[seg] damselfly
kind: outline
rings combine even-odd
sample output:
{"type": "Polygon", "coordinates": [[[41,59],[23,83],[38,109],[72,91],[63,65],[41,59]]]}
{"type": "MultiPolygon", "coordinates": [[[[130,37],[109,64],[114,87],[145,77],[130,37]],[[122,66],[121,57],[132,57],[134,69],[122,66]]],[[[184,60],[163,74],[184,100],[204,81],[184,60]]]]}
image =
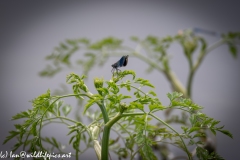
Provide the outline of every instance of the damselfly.
{"type": "Polygon", "coordinates": [[[118,71],[122,71],[121,70],[117,68],[124,66],[125,67],[127,65],[128,61],[128,55],[124,56],[122,56],[120,60],[115,63],[111,65],[113,67],[111,71],[113,74],[116,69],[117,73],[118,71]]]}

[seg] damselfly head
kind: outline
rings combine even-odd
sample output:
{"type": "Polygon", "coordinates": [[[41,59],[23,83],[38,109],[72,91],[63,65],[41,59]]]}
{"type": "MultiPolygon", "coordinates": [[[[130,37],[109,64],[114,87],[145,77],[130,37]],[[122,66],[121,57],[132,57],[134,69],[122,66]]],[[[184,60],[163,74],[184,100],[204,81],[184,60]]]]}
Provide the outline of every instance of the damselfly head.
{"type": "Polygon", "coordinates": [[[124,68],[127,64],[128,62],[128,56],[129,55],[125,56],[125,59],[123,64],[124,68]]]}

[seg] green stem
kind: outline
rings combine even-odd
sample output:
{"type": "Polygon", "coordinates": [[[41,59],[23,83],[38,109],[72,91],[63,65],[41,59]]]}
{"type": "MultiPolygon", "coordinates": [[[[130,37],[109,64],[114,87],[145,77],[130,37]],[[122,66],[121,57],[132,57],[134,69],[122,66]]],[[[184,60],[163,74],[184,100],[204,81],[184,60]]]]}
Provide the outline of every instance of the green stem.
{"type": "Polygon", "coordinates": [[[187,88],[187,97],[192,97],[192,92],[191,94],[192,89],[192,85],[193,77],[195,72],[194,71],[191,67],[190,69],[189,78],[188,77],[187,88]]]}
{"type": "Polygon", "coordinates": [[[182,84],[178,79],[176,75],[169,69],[166,69],[168,70],[162,68],[156,63],[155,63],[149,59],[140,54],[136,52],[135,52],[132,54],[145,62],[151,66],[155,68],[160,72],[164,73],[164,74],[169,81],[173,90],[176,91],[183,93],[185,95],[186,95],[186,91],[184,86],[182,84]]]}
{"type": "Polygon", "coordinates": [[[201,51],[199,55],[195,64],[193,66],[193,63],[190,67],[190,72],[188,77],[187,88],[187,93],[190,98],[191,96],[192,86],[193,78],[196,72],[196,71],[199,67],[203,60],[207,54],[208,53],[215,49],[216,48],[220,46],[226,42],[224,39],[220,39],[220,40],[210,46],[205,50],[201,51]]]}
{"type": "Polygon", "coordinates": [[[170,71],[172,70],[168,70],[163,72],[166,77],[169,81],[171,85],[173,91],[175,91],[183,93],[184,97],[187,97],[186,90],[184,86],[182,84],[178,79],[174,73],[175,72],[170,71]]]}
{"type": "Polygon", "coordinates": [[[121,113],[118,113],[115,117],[106,123],[104,128],[102,142],[101,156],[101,160],[108,160],[109,140],[110,132],[112,125],[118,121],[122,116],[121,117],[121,113]]]}
{"type": "Polygon", "coordinates": [[[105,107],[103,101],[101,102],[103,103],[97,103],[101,110],[103,117],[105,125],[109,120],[109,118],[105,107]]]}
{"type": "Polygon", "coordinates": [[[189,153],[185,143],[182,138],[180,134],[178,132],[165,122],[157,117],[151,113],[148,114],[153,117],[162,123],[169,128],[178,135],[183,144],[184,149],[187,153],[189,160],[192,160],[192,157],[190,153],[189,153]]]}
{"type": "Polygon", "coordinates": [[[196,71],[202,62],[207,53],[211,52],[211,51],[220,46],[226,42],[224,39],[220,39],[220,40],[208,47],[205,51],[201,51],[201,53],[200,53],[198,58],[193,68],[194,71],[196,71]]]}

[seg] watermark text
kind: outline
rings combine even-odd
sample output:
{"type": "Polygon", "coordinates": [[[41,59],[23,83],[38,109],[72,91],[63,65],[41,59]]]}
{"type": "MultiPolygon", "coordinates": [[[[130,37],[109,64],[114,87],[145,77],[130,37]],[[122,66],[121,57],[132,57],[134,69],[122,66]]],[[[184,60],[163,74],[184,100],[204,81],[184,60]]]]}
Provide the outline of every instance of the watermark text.
{"type": "Polygon", "coordinates": [[[11,150],[10,152],[6,151],[0,151],[0,157],[1,159],[6,158],[32,158],[30,159],[35,158],[42,158],[46,159],[59,158],[71,158],[71,153],[72,152],[63,154],[55,153],[54,152],[52,153],[40,151],[36,151],[32,153],[30,153],[25,151],[21,151],[18,153],[13,153],[11,150]]]}

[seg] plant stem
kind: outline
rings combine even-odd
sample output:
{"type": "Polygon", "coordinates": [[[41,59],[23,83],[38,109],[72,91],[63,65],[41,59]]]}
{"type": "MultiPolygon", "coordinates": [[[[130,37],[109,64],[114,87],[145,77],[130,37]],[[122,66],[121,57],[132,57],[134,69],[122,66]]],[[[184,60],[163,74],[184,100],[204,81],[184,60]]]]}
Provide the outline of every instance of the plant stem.
{"type": "Polygon", "coordinates": [[[207,53],[211,52],[214,49],[218,47],[226,42],[224,39],[221,39],[219,40],[207,48],[206,50],[200,51],[200,53],[195,64],[190,66],[190,71],[187,84],[187,93],[188,97],[189,97],[193,96],[191,95],[193,78],[196,72],[196,71],[199,67],[207,53]]]}
{"type": "Polygon", "coordinates": [[[170,71],[172,70],[168,70],[163,72],[166,77],[169,81],[171,85],[173,91],[175,91],[183,93],[184,97],[187,97],[186,90],[184,86],[182,84],[178,79],[174,73],[175,72],[170,71]]]}
{"type": "Polygon", "coordinates": [[[101,110],[103,117],[105,125],[109,120],[109,118],[105,107],[103,101],[101,102],[103,103],[97,103],[101,110]]]}
{"type": "Polygon", "coordinates": [[[109,140],[110,132],[112,125],[118,121],[122,116],[121,117],[121,113],[118,113],[115,117],[106,123],[104,128],[102,141],[101,154],[101,160],[108,160],[109,140]]]}
{"type": "Polygon", "coordinates": [[[192,84],[194,73],[195,73],[193,69],[191,68],[190,67],[189,79],[188,77],[187,88],[187,95],[188,97],[192,97],[192,92],[191,94],[192,88],[192,84]]]}

